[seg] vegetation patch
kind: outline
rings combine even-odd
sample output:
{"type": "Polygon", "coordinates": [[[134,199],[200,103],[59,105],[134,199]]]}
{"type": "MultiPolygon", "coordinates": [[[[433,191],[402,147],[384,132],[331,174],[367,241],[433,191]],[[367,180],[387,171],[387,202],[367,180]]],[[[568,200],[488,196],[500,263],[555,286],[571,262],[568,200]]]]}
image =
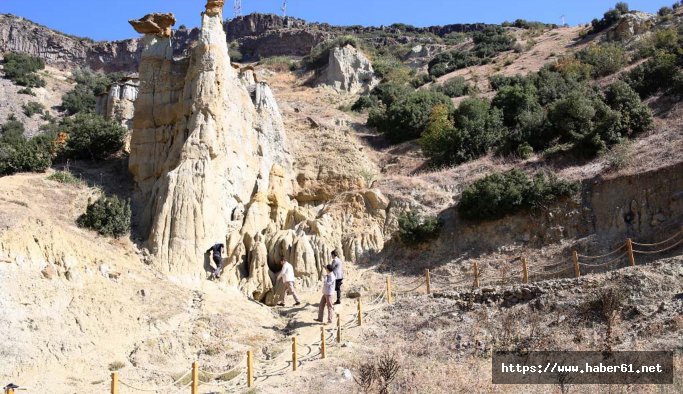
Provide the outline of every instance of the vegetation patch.
{"type": "Polygon", "coordinates": [[[93,203],[89,202],[86,212],[78,218],[77,223],[80,227],[88,228],[96,231],[100,234],[106,236],[110,236],[118,238],[130,232],[131,220],[131,212],[130,203],[120,199],[116,196],[109,196],[103,195],[93,203]]]}
{"type": "Polygon", "coordinates": [[[73,78],[76,83],[74,89],[67,93],[62,98],[62,108],[69,115],[76,114],[82,112],[94,112],[96,108],[97,96],[103,94],[107,93],[108,87],[113,83],[119,80],[123,77],[122,73],[103,74],[94,72],[87,69],[81,69],[73,72],[73,78]]]}
{"type": "Polygon", "coordinates": [[[13,116],[10,116],[8,120],[0,126],[2,133],[0,136],[0,176],[10,175],[19,172],[43,172],[52,165],[53,149],[52,140],[50,135],[42,135],[27,139],[24,135],[24,125],[13,116]]]}
{"type": "Polygon", "coordinates": [[[440,234],[443,223],[440,219],[435,216],[425,216],[413,211],[409,211],[399,216],[398,220],[399,228],[399,234],[401,242],[409,246],[415,246],[437,238],[440,234]]]}
{"type": "Polygon", "coordinates": [[[4,71],[5,77],[17,85],[25,87],[26,89],[44,87],[47,83],[36,73],[45,68],[45,64],[42,59],[21,53],[8,52],[4,54],[4,71]]]}
{"type": "Polygon", "coordinates": [[[532,178],[528,177],[525,173],[517,169],[506,172],[491,174],[475,182],[464,190],[458,208],[461,217],[468,220],[494,220],[528,209],[541,208],[559,198],[568,197],[579,191],[579,184],[559,179],[552,173],[538,173],[532,178]]]}
{"type": "Polygon", "coordinates": [[[35,101],[32,101],[22,105],[22,107],[23,111],[26,116],[31,117],[36,114],[40,114],[42,115],[44,113],[45,109],[44,105],[40,103],[35,101]]]}

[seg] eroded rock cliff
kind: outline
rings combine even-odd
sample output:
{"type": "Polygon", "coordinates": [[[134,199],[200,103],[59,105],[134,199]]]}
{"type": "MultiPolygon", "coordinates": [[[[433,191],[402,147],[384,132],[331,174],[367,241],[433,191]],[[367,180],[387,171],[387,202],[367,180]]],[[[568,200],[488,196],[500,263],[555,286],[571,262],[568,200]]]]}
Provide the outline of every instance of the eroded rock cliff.
{"type": "Polygon", "coordinates": [[[367,251],[381,249],[384,241],[383,228],[388,203],[379,191],[365,191],[362,185],[353,185],[323,207],[294,198],[302,193],[294,178],[282,117],[273,93],[268,84],[258,80],[252,67],[240,68],[230,62],[220,9],[221,2],[209,1],[206,12],[202,14],[202,26],[197,43],[188,59],[174,59],[171,38],[161,28],[149,31],[132,21],[137,30],[144,33],[140,72],[140,85],[133,123],[129,168],[136,182],[136,204],[142,232],[148,235],[147,244],[156,266],[171,277],[184,281],[198,281],[205,277],[211,266],[205,250],[216,242],[226,243],[223,280],[260,300],[273,300],[272,291],[280,257],[285,257],[293,264],[299,283],[304,286],[317,286],[332,251],[336,249],[347,258],[358,258],[367,251]]]}

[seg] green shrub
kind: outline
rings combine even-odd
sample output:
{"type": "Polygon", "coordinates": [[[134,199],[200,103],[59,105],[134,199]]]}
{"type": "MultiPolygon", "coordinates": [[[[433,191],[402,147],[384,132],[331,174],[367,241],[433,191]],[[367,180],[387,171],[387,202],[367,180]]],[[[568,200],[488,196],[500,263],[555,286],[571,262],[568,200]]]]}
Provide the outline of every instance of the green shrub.
{"type": "Polygon", "coordinates": [[[661,50],[657,50],[654,56],[649,60],[630,71],[623,79],[639,94],[641,98],[646,98],[655,94],[661,91],[668,91],[675,85],[674,82],[681,71],[677,66],[677,58],[676,54],[666,52],[661,50]]]}
{"type": "Polygon", "coordinates": [[[400,142],[412,139],[419,138],[426,128],[433,108],[437,105],[441,104],[446,105],[449,109],[453,108],[450,98],[442,94],[429,91],[416,91],[399,98],[388,107],[386,114],[386,123],[379,130],[385,133],[392,142],[400,142]]]}
{"type": "Polygon", "coordinates": [[[445,105],[436,106],[431,114],[428,126],[420,141],[423,152],[429,157],[434,164],[457,164],[472,160],[486,154],[490,149],[498,144],[505,131],[500,110],[491,107],[489,102],[485,99],[468,98],[464,100],[454,112],[453,121],[449,118],[451,110],[445,105]]]}
{"type": "Polygon", "coordinates": [[[280,72],[290,71],[294,67],[296,70],[296,62],[292,58],[285,56],[275,56],[262,59],[259,61],[259,65],[263,66],[269,69],[280,72]]]}
{"type": "Polygon", "coordinates": [[[377,97],[369,94],[365,94],[360,96],[354,104],[352,105],[351,110],[358,112],[371,108],[379,106],[379,101],[377,97]]]}
{"type": "Polygon", "coordinates": [[[115,122],[104,119],[102,116],[89,113],[79,113],[73,117],[63,119],[58,127],[68,133],[68,139],[64,148],[63,154],[64,158],[95,160],[102,160],[115,153],[123,147],[124,140],[127,130],[123,127],[115,122]]]}
{"type": "Polygon", "coordinates": [[[26,87],[27,88],[33,88],[44,87],[46,83],[36,72],[45,68],[45,64],[43,60],[26,54],[9,52],[4,54],[4,71],[5,77],[17,85],[26,87]]]}
{"type": "Polygon", "coordinates": [[[452,78],[447,81],[442,85],[436,85],[432,88],[437,92],[442,93],[451,98],[463,96],[469,94],[472,90],[471,86],[466,82],[464,77],[459,76],[452,78]]]}
{"type": "Polygon", "coordinates": [[[431,82],[435,81],[435,78],[427,73],[423,73],[416,75],[411,81],[411,85],[415,88],[419,88],[419,87],[431,82]]]}
{"type": "Polygon", "coordinates": [[[649,108],[641,101],[639,96],[629,85],[622,81],[618,81],[609,86],[605,94],[605,102],[611,109],[620,113],[621,117],[620,122],[621,128],[620,132],[622,136],[632,136],[652,129],[653,125],[653,115],[649,108]]]}
{"type": "Polygon", "coordinates": [[[76,184],[81,183],[79,179],[73,176],[73,174],[67,171],[56,171],[56,172],[47,177],[47,179],[53,181],[65,184],[76,184]]]}
{"type": "Polygon", "coordinates": [[[392,55],[383,55],[381,56],[376,56],[372,63],[374,72],[378,77],[385,81],[389,81],[403,84],[411,81],[411,69],[403,64],[399,59],[392,55]]]}
{"type": "Polygon", "coordinates": [[[587,156],[593,156],[603,151],[609,146],[619,141],[621,137],[621,117],[619,112],[614,111],[592,92],[578,90],[569,94],[566,98],[559,100],[550,107],[548,113],[549,131],[560,138],[560,142],[572,142],[577,149],[577,153],[587,156]]]}
{"type": "Polygon", "coordinates": [[[536,96],[536,88],[532,85],[526,84],[520,85],[506,86],[500,89],[492,101],[492,105],[503,111],[505,125],[509,127],[516,127],[519,123],[519,118],[522,113],[535,110],[539,107],[538,100],[536,96]]]}
{"type": "Polygon", "coordinates": [[[12,116],[1,126],[2,132],[0,136],[0,176],[9,175],[19,172],[43,172],[52,165],[51,145],[46,141],[46,137],[39,136],[31,139],[26,139],[23,134],[24,130],[24,125],[12,116]]]}
{"type": "Polygon", "coordinates": [[[30,102],[22,105],[22,107],[23,111],[26,116],[31,117],[36,114],[43,114],[45,108],[43,104],[33,101],[30,102]]]}
{"type": "Polygon", "coordinates": [[[243,56],[241,52],[240,51],[240,46],[238,41],[232,41],[229,45],[228,53],[231,61],[234,62],[239,62],[243,60],[243,56]]]}
{"type": "Polygon", "coordinates": [[[621,2],[616,4],[614,9],[611,9],[604,13],[602,20],[594,19],[591,24],[592,28],[591,33],[597,33],[610,27],[619,20],[624,13],[628,12],[628,4],[621,2]]]}
{"type": "Polygon", "coordinates": [[[121,79],[123,75],[122,73],[105,74],[93,72],[87,69],[81,69],[73,72],[73,77],[76,83],[74,89],[67,93],[62,98],[62,108],[70,115],[82,112],[94,112],[96,105],[98,95],[106,93],[108,88],[112,83],[121,79]]]}
{"type": "Polygon", "coordinates": [[[103,195],[93,203],[89,203],[85,213],[78,218],[77,222],[80,227],[88,228],[96,231],[100,234],[106,236],[120,237],[126,234],[130,231],[131,217],[131,209],[129,203],[120,199],[116,196],[110,196],[103,195]]]}
{"type": "Polygon", "coordinates": [[[475,182],[464,190],[458,208],[461,217],[467,220],[492,220],[499,219],[507,215],[516,213],[525,209],[541,208],[556,199],[573,195],[578,191],[578,184],[558,179],[554,174],[537,173],[533,178],[529,178],[524,172],[515,169],[507,172],[491,174],[475,182]]]}
{"type": "Polygon", "coordinates": [[[666,6],[664,6],[659,9],[657,14],[661,17],[666,17],[672,15],[674,10],[670,7],[666,6]]]}
{"type": "Polygon", "coordinates": [[[517,148],[517,154],[520,158],[524,159],[528,159],[533,155],[534,151],[533,147],[527,142],[522,142],[517,148]]]}
{"type": "Polygon", "coordinates": [[[422,244],[430,240],[438,238],[443,225],[442,221],[435,216],[425,216],[413,211],[409,211],[399,216],[398,220],[400,240],[405,244],[411,246],[422,244]]]}
{"type": "Polygon", "coordinates": [[[592,66],[592,77],[600,77],[612,74],[620,70],[626,65],[627,61],[624,49],[620,46],[616,44],[603,44],[599,45],[592,45],[585,49],[578,52],[576,57],[581,61],[592,66]]]}

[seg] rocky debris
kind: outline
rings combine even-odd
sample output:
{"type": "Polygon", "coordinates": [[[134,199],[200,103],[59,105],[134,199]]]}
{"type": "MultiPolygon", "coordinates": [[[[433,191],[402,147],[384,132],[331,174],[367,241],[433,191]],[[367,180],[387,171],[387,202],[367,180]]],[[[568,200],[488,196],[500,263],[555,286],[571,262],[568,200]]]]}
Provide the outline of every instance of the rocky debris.
{"type": "Polygon", "coordinates": [[[58,272],[56,268],[53,264],[49,263],[41,270],[41,272],[42,276],[46,279],[51,279],[55,278],[58,274],[58,272]]]}
{"type": "Polygon", "coordinates": [[[379,79],[375,76],[373,68],[371,63],[363,53],[351,45],[347,45],[343,47],[337,47],[331,50],[329,55],[328,64],[322,74],[321,83],[334,87],[338,92],[345,92],[353,94],[370,90],[379,83],[379,79]]]}
{"type": "Polygon", "coordinates": [[[630,39],[637,35],[642,34],[650,30],[656,21],[656,17],[655,15],[643,12],[634,12],[623,15],[612,29],[607,34],[607,38],[610,40],[622,41],[630,39]]]}
{"type": "Polygon", "coordinates": [[[144,16],[144,17],[138,20],[129,20],[129,22],[138,33],[143,34],[152,34],[164,37],[171,37],[171,28],[176,22],[175,16],[171,13],[153,13],[144,16]]]}

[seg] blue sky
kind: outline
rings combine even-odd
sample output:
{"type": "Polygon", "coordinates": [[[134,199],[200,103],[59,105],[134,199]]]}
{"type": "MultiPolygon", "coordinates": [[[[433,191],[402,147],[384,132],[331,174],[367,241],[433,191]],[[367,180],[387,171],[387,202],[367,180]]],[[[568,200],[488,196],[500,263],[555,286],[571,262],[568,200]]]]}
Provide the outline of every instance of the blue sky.
{"type": "MultiPolygon", "coordinates": [[[[593,17],[598,17],[615,4],[614,0],[533,0],[523,1],[501,0],[318,0],[288,0],[288,14],[311,21],[326,22],[336,25],[388,25],[395,22],[400,22],[420,26],[473,22],[496,23],[519,18],[560,24],[560,16],[565,14],[567,23],[574,25],[589,22],[593,17]]],[[[173,12],[178,20],[177,26],[184,24],[191,28],[197,25],[206,0],[0,0],[0,13],[12,13],[69,34],[90,37],[97,40],[128,39],[136,34],[128,24],[127,19],[139,18],[149,12],[173,12]]],[[[242,0],[245,14],[253,12],[278,13],[283,0],[242,0]]],[[[655,12],[663,5],[671,5],[675,0],[634,0],[628,2],[632,9],[655,12]]],[[[232,16],[232,0],[227,0],[225,17],[232,16]]]]}

